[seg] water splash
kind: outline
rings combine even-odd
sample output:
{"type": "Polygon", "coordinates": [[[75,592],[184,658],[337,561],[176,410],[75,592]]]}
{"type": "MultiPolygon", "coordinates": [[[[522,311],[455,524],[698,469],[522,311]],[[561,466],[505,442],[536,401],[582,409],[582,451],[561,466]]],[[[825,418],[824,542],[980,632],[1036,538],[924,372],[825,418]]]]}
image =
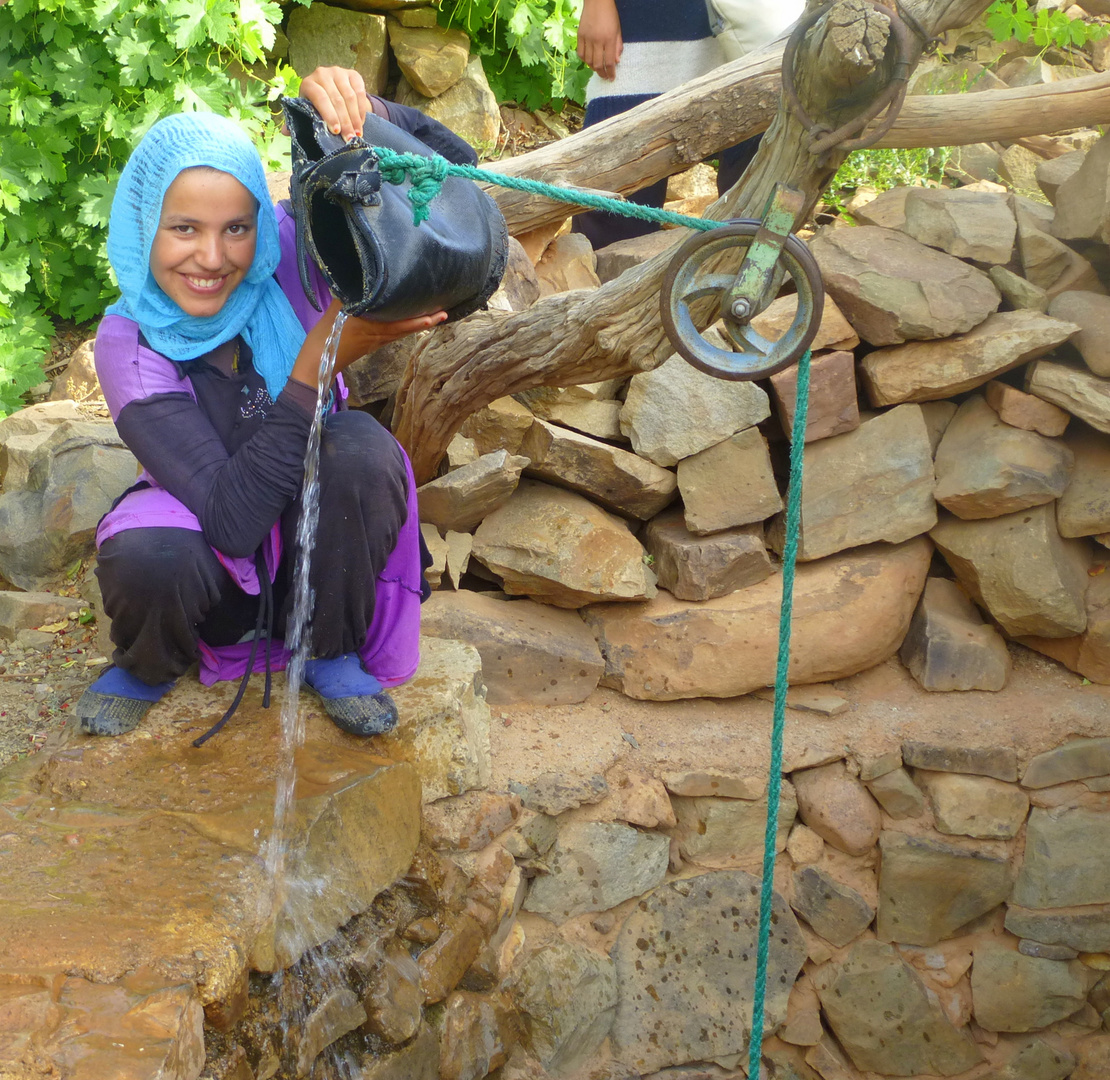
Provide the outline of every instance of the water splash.
{"type": "Polygon", "coordinates": [[[273,823],[264,850],[266,875],[275,885],[271,908],[275,914],[283,909],[289,884],[284,881],[287,844],[287,828],[292,810],[296,774],[295,753],[304,741],[304,722],[299,703],[300,689],[308,656],[314,596],[310,583],[311,562],[319,516],[319,461],[322,432],[341,334],[347,315],[340,311],[324,346],[319,367],[316,410],[306,446],[302,490],[302,509],[296,537],[298,563],[295,570],[292,612],[286,634],[286,642],[291,654],[286,673],[286,690],[281,715],[280,773],[277,778],[273,823]]]}

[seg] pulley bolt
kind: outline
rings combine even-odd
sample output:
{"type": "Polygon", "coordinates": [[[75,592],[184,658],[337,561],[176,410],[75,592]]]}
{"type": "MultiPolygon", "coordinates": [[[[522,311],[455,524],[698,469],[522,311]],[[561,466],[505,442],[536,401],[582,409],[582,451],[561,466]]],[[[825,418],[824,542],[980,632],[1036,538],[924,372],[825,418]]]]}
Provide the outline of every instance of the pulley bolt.
{"type": "Polygon", "coordinates": [[[734,318],[741,321],[747,319],[750,314],[751,306],[748,300],[741,298],[734,301],[731,306],[731,313],[734,318]]]}

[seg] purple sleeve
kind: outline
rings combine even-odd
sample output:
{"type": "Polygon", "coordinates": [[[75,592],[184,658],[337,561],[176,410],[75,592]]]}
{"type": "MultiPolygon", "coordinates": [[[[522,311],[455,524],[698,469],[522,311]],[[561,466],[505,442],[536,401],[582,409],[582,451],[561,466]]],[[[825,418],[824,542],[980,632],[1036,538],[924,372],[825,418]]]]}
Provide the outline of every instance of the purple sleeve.
{"type": "Polygon", "coordinates": [[[102,322],[94,348],[98,376],[121,438],[152,477],[197,516],[208,543],[231,557],[248,556],[256,550],[280,515],[299,493],[311,416],[299,408],[292,393],[284,390],[270,409],[260,429],[231,456],[212,424],[193,396],[191,383],[180,376],[175,364],[139,344],[138,326],[129,320],[108,315],[102,322]]]}

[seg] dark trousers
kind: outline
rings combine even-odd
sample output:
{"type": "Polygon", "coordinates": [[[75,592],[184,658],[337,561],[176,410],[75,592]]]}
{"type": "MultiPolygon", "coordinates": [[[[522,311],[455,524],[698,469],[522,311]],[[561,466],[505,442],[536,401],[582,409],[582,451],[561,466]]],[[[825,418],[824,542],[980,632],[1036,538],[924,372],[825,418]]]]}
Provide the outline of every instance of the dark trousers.
{"type": "MultiPolygon", "coordinates": [[[[612,243],[658,231],[660,226],[654,223],[603,211],[590,211],[574,216],[572,230],[586,235],[594,249],[598,250],[612,243]]],[[[756,135],[720,153],[717,181],[718,195],[723,195],[738,181],[757,151],[762,135],[756,135]]],[[[663,208],[668,182],[664,179],[627,196],[627,200],[641,205],[663,208]]]]}
{"type": "MultiPolygon", "coordinates": [[[[181,676],[198,658],[198,638],[213,646],[232,645],[254,630],[260,598],[242,592],[198,531],[158,527],[125,530],[106,541],[99,550],[97,573],[115,646],[113,663],[151,685],[181,676]]],[[[319,526],[311,553],[310,581],[315,595],[311,632],[313,656],[328,658],[357,650],[364,642],[374,613],[376,581],[394,547],[407,514],[407,478],[402,451],[386,430],[364,412],[346,411],[328,416],[321,441],[319,526]]],[[[274,637],[283,638],[292,610],[294,572],[301,559],[295,537],[302,506],[299,499],[281,517],[283,553],[274,586],[274,637]]]]}

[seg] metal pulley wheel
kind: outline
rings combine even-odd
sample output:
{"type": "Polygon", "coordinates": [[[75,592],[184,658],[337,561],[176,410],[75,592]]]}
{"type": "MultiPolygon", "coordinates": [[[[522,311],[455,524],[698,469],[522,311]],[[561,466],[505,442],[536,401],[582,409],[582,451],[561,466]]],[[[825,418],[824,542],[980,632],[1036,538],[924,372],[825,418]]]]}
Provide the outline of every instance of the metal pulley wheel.
{"type": "Polygon", "coordinates": [[[727,380],[754,380],[769,376],[799,360],[815,337],[821,318],[824,294],[819,268],[805,244],[790,233],[794,215],[787,221],[777,197],[763,222],[740,219],[691,237],[678,249],[663,279],[660,297],[663,324],[674,348],[692,365],[709,374],[727,380]],[[751,319],[764,310],[781,291],[787,277],[792,282],[799,301],[793,321],[779,341],[769,341],[751,327],[751,319]],[[719,320],[736,351],[718,346],[704,336],[704,329],[719,320]],[[720,257],[739,247],[744,257],[738,273],[716,269],[720,257]],[[780,221],[773,220],[778,210],[780,221]]]}

